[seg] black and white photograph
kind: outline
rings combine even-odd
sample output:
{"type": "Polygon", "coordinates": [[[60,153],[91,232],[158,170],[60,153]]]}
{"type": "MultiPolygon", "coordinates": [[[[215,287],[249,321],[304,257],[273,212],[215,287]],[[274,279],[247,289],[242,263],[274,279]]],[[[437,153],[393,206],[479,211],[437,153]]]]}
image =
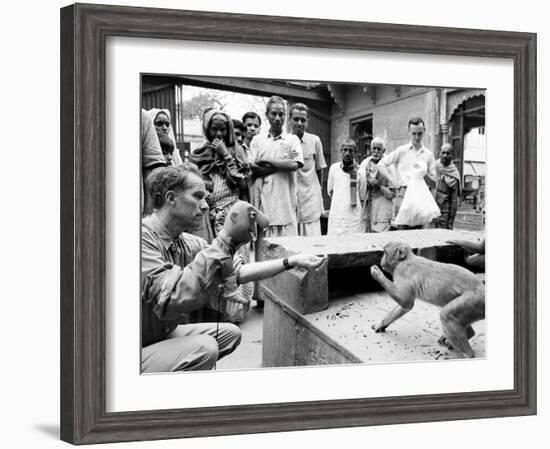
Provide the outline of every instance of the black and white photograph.
{"type": "Polygon", "coordinates": [[[72,446],[143,449],[334,449],[342,446],[437,449],[544,447],[550,425],[550,388],[543,388],[550,369],[549,256],[550,186],[547,126],[550,120],[550,28],[544,2],[496,3],[467,0],[451,5],[436,0],[369,2],[317,2],[237,0],[89,0],[84,3],[33,1],[3,4],[4,155],[3,294],[5,301],[1,446],[7,448],[63,449],[72,446]]]}
{"type": "Polygon", "coordinates": [[[485,272],[486,88],[355,83],[143,73],[141,77],[141,374],[211,370],[242,370],[348,364],[410,363],[421,362],[452,363],[453,359],[486,358],[485,272]]]}

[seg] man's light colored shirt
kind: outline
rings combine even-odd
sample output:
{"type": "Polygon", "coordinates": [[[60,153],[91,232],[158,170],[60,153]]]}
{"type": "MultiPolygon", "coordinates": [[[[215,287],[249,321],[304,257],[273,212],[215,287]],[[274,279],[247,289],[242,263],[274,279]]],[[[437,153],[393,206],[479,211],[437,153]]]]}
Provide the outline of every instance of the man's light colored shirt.
{"type": "Polygon", "coordinates": [[[247,158],[247,162],[250,162],[251,160],[251,154],[250,149],[243,141],[243,143],[241,146],[242,149],[247,158]]]}
{"type": "Polygon", "coordinates": [[[423,146],[418,150],[414,149],[413,144],[409,143],[397,148],[392,152],[384,156],[379,163],[379,166],[388,167],[395,166],[396,182],[398,183],[398,187],[407,186],[412,174],[412,169],[415,163],[420,160],[424,161],[427,166],[427,175],[434,180],[436,179],[435,160],[434,156],[431,150],[423,146]]]}
{"type": "Polygon", "coordinates": [[[345,235],[351,233],[363,232],[361,220],[361,204],[366,192],[366,182],[364,172],[357,170],[357,178],[355,206],[351,206],[351,192],[350,185],[351,179],[350,174],[345,172],[341,167],[341,162],[335,162],[330,167],[327,182],[327,190],[331,198],[331,205],[329,215],[327,235],[345,235]]]}
{"type": "Polygon", "coordinates": [[[320,138],[316,135],[305,132],[300,140],[302,148],[304,164],[302,168],[297,171],[298,218],[298,223],[308,223],[313,222],[319,219],[324,209],[322,197],[322,191],[317,175],[317,171],[327,167],[323,153],[322,144],[320,138]]]}
{"type": "MultiPolygon", "coordinates": [[[[262,178],[257,178],[254,182],[255,196],[255,204],[261,211],[267,215],[270,221],[270,226],[286,225],[297,221],[297,202],[296,171],[278,171],[262,178]]],[[[275,138],[268,134],[259,134],[252,139],[250,147],[251,161],[256,163],[264,158],[293,160],[303,165],[303,157],[301,144],[297,136],[283,133],[275,138]]]]}

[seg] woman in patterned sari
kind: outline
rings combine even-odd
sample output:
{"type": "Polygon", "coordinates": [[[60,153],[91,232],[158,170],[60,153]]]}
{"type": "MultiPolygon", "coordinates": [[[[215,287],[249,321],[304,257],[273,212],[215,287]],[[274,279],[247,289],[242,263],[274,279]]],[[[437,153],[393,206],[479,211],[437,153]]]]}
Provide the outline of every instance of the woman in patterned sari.
{"type": "MultiPolygon", "coordinates": [[[[207,199],[210,209],[209,219],[205,220],[204,227],[210,227],[215,237],[223,227],[227,213],[233,204],[240,199],[246,198],[247,190],[247,181],[250,171],[247,158],[243,151],[234,141],[234,133],[232,121],[228,114],[214,109],[206,110],[203,116],[203,129],[206,141],[190,153],[190,161],[198,166],[205,183],[208,193],[207,199]]],[[[239,322],[244,318],[244,310],[240,310],[231,316],[222,313],[221,320],[239,322]]],[[[250,262],[250,245],[244,245],[237,252],[241,257],[244,263],[250,262]]],[[[241,293],[248,299],[252,299],[253,283],[241,285],[241,293]]],[[[210,231],[204,228],[198,235],[205,236],[210,231]]],[[[217,311],[216,304],[210,303],[209,307],[217,311]]]]}

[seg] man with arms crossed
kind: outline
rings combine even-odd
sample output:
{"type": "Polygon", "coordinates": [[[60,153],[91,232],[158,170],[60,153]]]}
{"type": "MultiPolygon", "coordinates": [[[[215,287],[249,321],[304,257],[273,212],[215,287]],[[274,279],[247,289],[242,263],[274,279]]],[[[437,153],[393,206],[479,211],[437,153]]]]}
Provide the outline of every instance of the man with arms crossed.
{"type": "Polygon", "coordinates": [[[252,139],[250,148],[253,183],[251,190],[251,198],[254,205],[269,218],[270,225],[264,234],[268,237],[283,236],[297,236],[297,200],[296,171],[303,166],[302,148],[299,140],[295,135],[283,133],[283,128],[286,112],[286,106],[282,97],[274,96],[269,99],[266,108],[266,114],[270,127],[267,134],[259,134],[252,139]]]}

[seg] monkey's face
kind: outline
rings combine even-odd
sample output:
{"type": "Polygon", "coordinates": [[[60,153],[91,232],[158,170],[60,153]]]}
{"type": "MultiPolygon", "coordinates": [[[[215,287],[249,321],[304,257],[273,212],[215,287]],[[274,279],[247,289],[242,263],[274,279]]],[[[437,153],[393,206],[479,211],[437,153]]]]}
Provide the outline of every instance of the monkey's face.
{"type": "Polygon", "coordinates": [[[404,260],[408,257],[412,250],[408,245],[402,243],[394,242],[390,242],[385,245],[383,249],[384,253],[382,257],[380,265],[383,270],[391,274],[392,274],[397,266],[404,260]]]}

